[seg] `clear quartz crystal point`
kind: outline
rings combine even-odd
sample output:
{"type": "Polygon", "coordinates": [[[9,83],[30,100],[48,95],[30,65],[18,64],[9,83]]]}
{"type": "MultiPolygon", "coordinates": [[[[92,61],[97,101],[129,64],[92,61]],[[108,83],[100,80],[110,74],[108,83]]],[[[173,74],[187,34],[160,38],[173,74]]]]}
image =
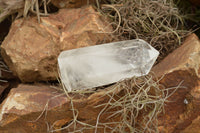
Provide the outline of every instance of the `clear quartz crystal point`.
{"type": "Polygon", "coordinates": [[[69,92],[70,91],[80,89],[85,89],[92,88],[105,85],[119,81],[127,78],[142,76],[148,74],[159,54],[159,52],[143,40],[139,39],[131,40],[110,43],[99,45],[92,46],[64,51],[59,55],[58,60],[60,75],[61,80],[69,92]]]}

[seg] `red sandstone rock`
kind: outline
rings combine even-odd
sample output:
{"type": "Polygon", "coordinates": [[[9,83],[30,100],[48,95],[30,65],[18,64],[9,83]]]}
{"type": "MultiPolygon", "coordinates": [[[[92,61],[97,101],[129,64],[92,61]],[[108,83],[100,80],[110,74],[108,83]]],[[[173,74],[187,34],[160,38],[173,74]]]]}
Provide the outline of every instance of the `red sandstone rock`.
{"type": "Polygon", "coordinates": [[[196,117],[200,115],[200,109],[199,105],[200,99],[200,93],[199,89],[200,83],[199,67],[200,63],[200,42],[198,38],[194,33],[188,37],[180,47],[175,50],[170,54],[162,61],[158,64],[152,69],[157,77],[162,77],[160,83],[164,85],[167,88],[171,87],[175,87],[182,83],[175,93],[167,100],[171,101],[165,105],[165,114],[161,115],[159,122],[160,130],[164,132],[170,132],[177,133],[181,132],[186,128],[192,127],[191,123],[196,117]]]}
{"type": "Polygon", "coordinates": [[[41,24],[37,23],[37,18],[25,19],[19,19],[14,22],[11,27],[10,31],[8,35],[3,42],[1,47],[2,51],[2,56],[10,69],[21,81],[26,82],[56,80],[57,74],[57,58],[60,52],[64,50],[82,47],[99,44],[108,41],[108,35],[101,32],[110,32],[112,29],[104,19],[102,19],[101,15],[97,12],[90,6],[78,9],[62,9],[56,14],[41,18],[41,24]]]}
{"type": "Polygon", "coordinates": [[[195,119],[194,119],[190,125],[191,126],[189,126],[182,131],[182,133],[200,133],[200,124],[199,126],[200,120],[200,116],[199,116],[195,119]]]}
{"type": "MultiPolygon", "coordinates": [[[[54,89],[50,87],[42,85],[38,86],[20,85],[19,84],[18,88],[12,89],[7,98],[1,105],[0,110],[1,110],[0,117],[1,122],[0,123],[0,132],[27,132],[34,132],[35,128],[38,128],[37,132],[42,132],[45,130],[43,129],[38,129],[42,126],[46,125],[43,123],[40,125],[38,125],[32,121],[36,120],[39,115],[39,111],[41,113],[45,108],[45,107],[48,103],[48,107],[47,110],[58,107],[67,101],[66,97],[62,96],[55,97],[54,100],[51,100],[53,97],[61,94],[54,89]],[[19,117],[23,116],[27,115],[31,116],[27,118],[26,117],[22,118],[19,117]],[[50,101],[48,102],[49,99],[50,101]]],[[[56,115],[52,115],[52,117],[56,117],[56,115]]]]}
{"type": "MultiPolygon", "coordinates": [[[[70,99],[63,93],[49,86],[41,85],[28,85],[22,84],[15,88],[12,89],[8,96],[0,106],[0,132],[13,133],[11,132],[30,133],[41,133],[59,129],[66,126],[71,123],[74,118],[73,116],[72,105],[70,99]]],[[[85,123],[95,125],[97,117],[104,106],[96,107],[96,106],[108,101],[109,97],[104,95],[106,91],[97,92],[86,96],[79,94],[69,94],[73,99],[73,107],[77,116],[77,120],[85,123]]],[[[100,121],[108,122],[120,120],[118,119],[107,119],[110,113],[106,113],[101,115],[100,121]]],[[[84,132],[88,133],[93,133],[95,128],[90,129],[83,129],[84,132]]],[[[73,131],[73,126],[66,130],[64,132],[73,131]]],[[[76,123],[76,127],[82,127],[81,123],[76,123]]],[[[98,132],[103,132],[103,129],[99,129],[98,132]]]]}

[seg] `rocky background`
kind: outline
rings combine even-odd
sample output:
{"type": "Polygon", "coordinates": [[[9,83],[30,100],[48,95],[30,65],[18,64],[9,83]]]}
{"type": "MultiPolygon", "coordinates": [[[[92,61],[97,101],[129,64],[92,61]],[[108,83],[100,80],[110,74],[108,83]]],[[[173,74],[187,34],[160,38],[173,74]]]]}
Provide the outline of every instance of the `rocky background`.
{"type": "MultiPolygon", "coordinates": [[[[1,10],[0,21],[1,54],[0,71],[0,132],[5,133],[17,133],[72,132],[98,133],[105,132],[139,132],[196,133],[200,132],[200,88],[200,68],[200,44],[198,31],[199,25],[198,14],[200,3],[198,0],[182,1],[182,3],[175,3],[177,10],[181,13],[180,17],[183,17],[183,24],[174,21],[167,23],[168,16],[165,16],[157,23],[158,18],[154,19],[156,12],[155,6],[149,9],[154,16],[146,17],[145,9],[141,9],[137,8],[136,13],[142,12],[139,18],[145,17],[144,21],[139,19],[135,22],[137,16],[123,16],[123,13],[132,10],[126,4],[121,1],[108,1],[80,0],[61,0],[41,1],[33,0],[32,3],[27,0],[1,0],[0,3],[1,10]],[[57,80],[59,76],[57,68],[57,58],[61,51],[100,44],[115,41],[127,39],[133,39],[138,37],[145,40],[161,52],[158,62],[154,66],[150,75],[152,81],[148,84],[146,78],[141,78],[137,79],[137,83],[130,82],[135,79],[130,79],[121,83],[92,91],[66,93],[61,85],[57,80]],[[123,105],[131,104],[132,108],[135,97],[130,97],[130,102],[123,99],[126,94],[128,89],[138,89],[136,93],[130,92],[131,96],[138,94],[141,88],[144,90],[149,87],[148,95],[152,94],[151,100],[159,101],[159,99],[164,99],[162,105],[147,101],[140,111],[133,109],[128,110],[123,105]],[[142,121],[143,117],[151,113],[156,114],[146,121],[142,121]],[[149,25],[152,29],[148,30],[148,27],[143,27],[144,22],[148,21],[149,25]],[[118,114],[127,111],[126,118],[118,114]],[[189,6],[187,12],[183,12],[185,5],[189,6]],[[142,84],[145,80],[145,84],[137,88],[137,84],[142,84]],[[193,17],[185,17],[189,14],[193,13],[193,17]],[[124,89],[123,83],[130,87],[124,89]],[[132,17],[135,23],[131,23],[132,17]],[[125,124],[127,120],[130,124],[125,124]],[[137,115],[132,112],[137,112],[137,115]]],[[[141,0],[141,4],[148,3],[153,4],[147,0],[141,0]]],[[[157,4],[164,3],[157,0],[157,4]]],[[[136,7],[145,7],[144,4],[136,7]]],[[[164,7],[171,9],[166,4],[164,7]]]]}

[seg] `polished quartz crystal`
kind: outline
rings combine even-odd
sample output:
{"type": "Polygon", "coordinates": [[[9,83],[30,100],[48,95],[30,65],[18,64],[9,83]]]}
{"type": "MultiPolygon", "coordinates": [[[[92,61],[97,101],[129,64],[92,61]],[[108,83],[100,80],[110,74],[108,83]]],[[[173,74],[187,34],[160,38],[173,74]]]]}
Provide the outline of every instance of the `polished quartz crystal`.
{"type": "Polygon", "coordinates": [[[58,62],[60,74],[60,79],[67,89],[69,91],[80,89],[87,89],[101,86],[116,82],[128,78],[142,76],[148,74],[159,54],[159,52],[143,40],[139,39],[131,40],[110,43],[92,46],[64,51],[60,54],[58,58],[58,62]]]}

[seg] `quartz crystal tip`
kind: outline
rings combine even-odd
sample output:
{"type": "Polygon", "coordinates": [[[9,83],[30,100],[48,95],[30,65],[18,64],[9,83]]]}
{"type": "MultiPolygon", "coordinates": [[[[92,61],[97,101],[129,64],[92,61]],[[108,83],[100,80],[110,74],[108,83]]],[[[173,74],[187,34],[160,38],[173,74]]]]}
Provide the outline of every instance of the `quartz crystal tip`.
{"type": "Polygon", "coordinates": [[[61,52],[58,58],[58,62],[61,80],[67,89],[69,91],[81,89],[87,89],[105,85],[119,81],[124,79],[133,77],[134,76],[138,77],[139,76],[147,75],[152,67],[158,56],[159,52],[156,50],[149,44],[143,40],[139,39],[135,39],[133,40],[129,40],[98,45],[81,48],[69,50],[61,52]]]}

